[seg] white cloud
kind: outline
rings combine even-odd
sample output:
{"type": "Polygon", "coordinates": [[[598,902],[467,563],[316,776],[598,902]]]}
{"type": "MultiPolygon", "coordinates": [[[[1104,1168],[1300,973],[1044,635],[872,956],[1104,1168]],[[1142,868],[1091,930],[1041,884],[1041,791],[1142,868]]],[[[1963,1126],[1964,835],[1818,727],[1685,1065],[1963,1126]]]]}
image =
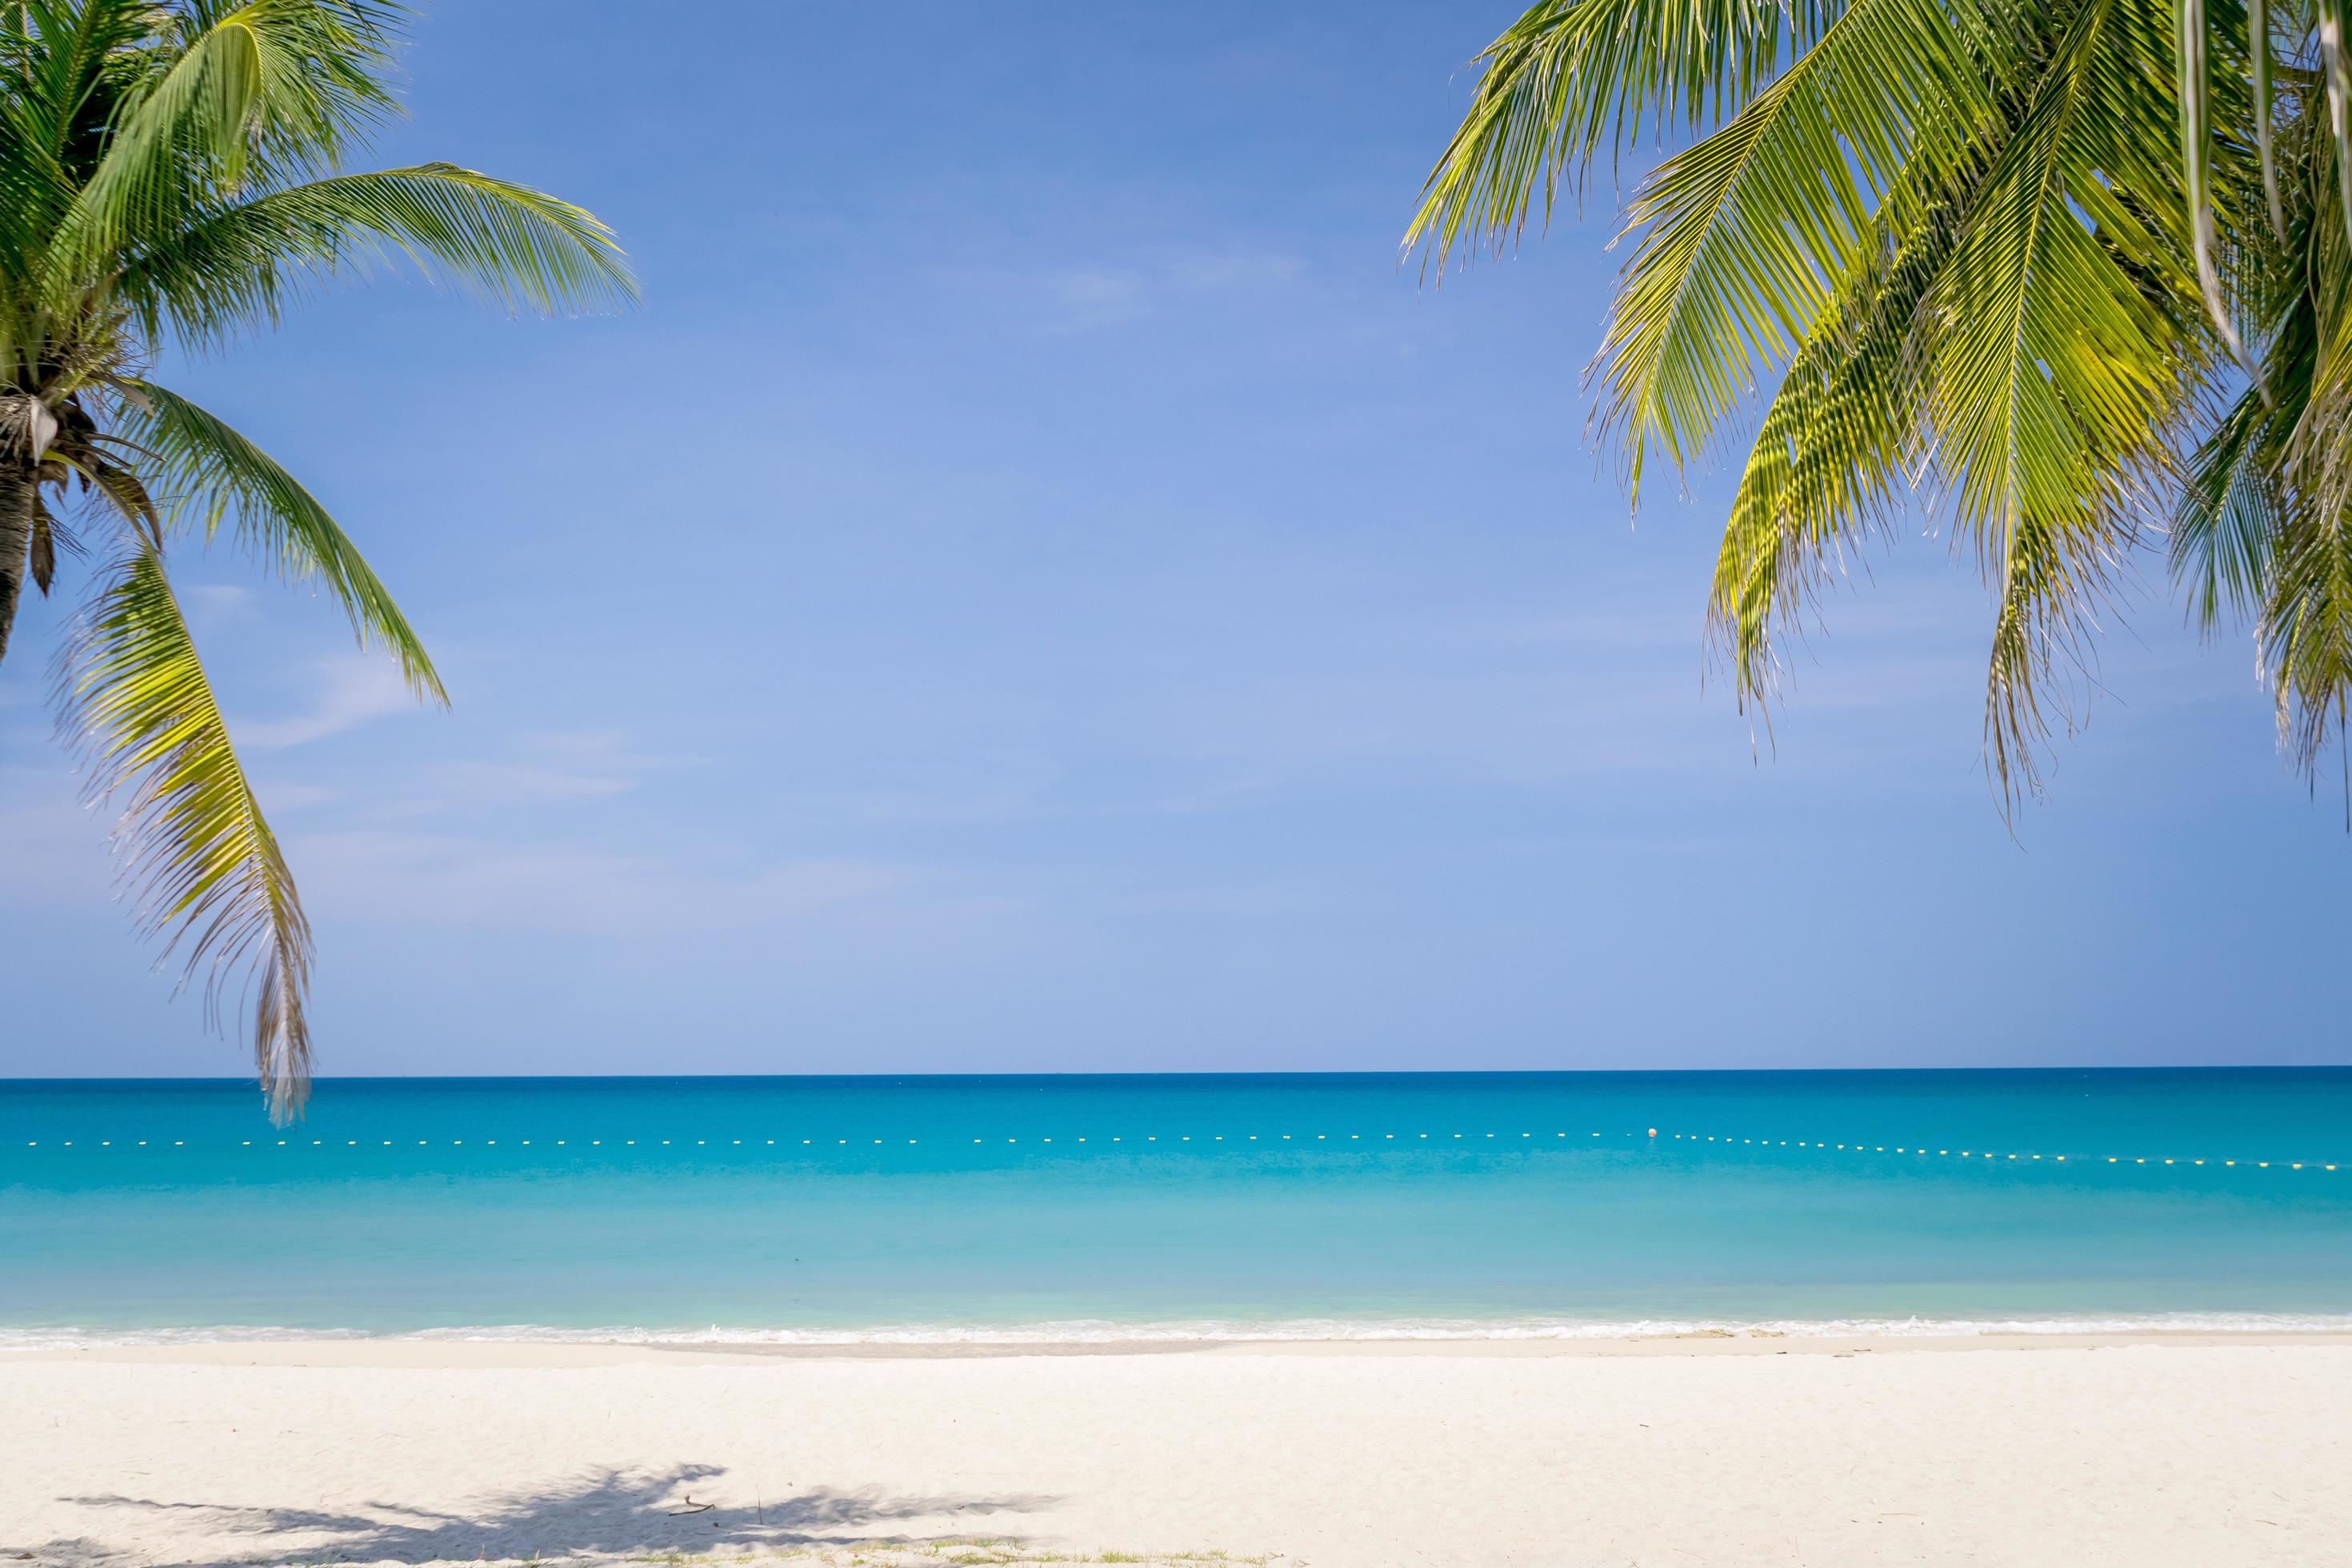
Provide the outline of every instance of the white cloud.
{"type": "Polygon", "coordinates": [[[636,787],[636,779],[614,773],[572,771],[524,763],[468,760],[441,764],[429,769],[429,777],[436,784],[475,804],[504,804],[558,799],[596,798],[627,793],[636,787]]]}
{"type": "MultiPolygon", "coordinates": [[[[1286,286],[1305,272],[1303,261],[1284,254],[1236,251],[1220,254],[1175,256],[1126,263],[1091,263],[1070,266],[1045,274],[1044,284],[1055,324],[1065,329],[1097,329],[1129,324],[1181,300],[1286,286]]],[[[1018,280],[982,279],[983,286],[1000,286],[1018,280]]]]}
{"type": "Polygon", "coordinates": [[[1142,315],[1147,308],[1145,278],[1134,271],[1082,267],[1049,276],[1048,286],[1068,325],[1094,327],[1120,324],[1142,315]]]}
{"type": "Polygon", "coordinates": [[[1168,277],[1180,288],[1202,292],[1283,285],[1295,281],[1305,270],[1305,262],[1288,255],[1239,252],[1222,256],[1192,258],[1172,263],[1168,269],[1168,277]]]}
{"type": "Polygon", "coordinates": [[[243,616],[252,609],[254,595],[249,587],[233,584],[192,583],[176,586],[174,590],[182,601],[192,605],[200,619],[217,621],[243,616]]]}
{"type": "Polygon", "coordinates": [[[320,663],[320,689],[309,711],[275,721],[239,721],[231,731],[240,745],[267,751],[299,746],[352,730],[373,720],[410,710],[416,705],[395,664],[387,658],[353,654],[320,663]]]}
{"type": "Polygon", "coordinates": [[[518,737],[506,758],[473,758],[436,764],[424,771],[429,783],[451,798],[450,804],[504,805],[541,801],[610,797],[633,792],[648,773],[698,764],[698,757],[651,755],[634,749],[621,731],[538,731],[518,737]]]}
{"type": "Polygon", "coordinates": [[[342,799],[341,791],[313,784],[272,783],[261,785],[258,790],[264,810],[274,819],[281,813],[305,810],[342,799]]]}

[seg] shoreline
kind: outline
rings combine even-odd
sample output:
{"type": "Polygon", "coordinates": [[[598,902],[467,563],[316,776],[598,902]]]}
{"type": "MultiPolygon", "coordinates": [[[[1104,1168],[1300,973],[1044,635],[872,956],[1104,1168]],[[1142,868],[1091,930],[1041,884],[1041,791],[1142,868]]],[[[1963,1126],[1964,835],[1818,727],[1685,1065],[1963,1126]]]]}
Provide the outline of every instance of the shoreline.
{"type": "Polygon", "coordinates": [[[2352,1330],[2154,1330],[1957,1334],[1791,1334],[1771,1331],[1703,1331],[1642,1335],[1547,1338],[1207,1339],[864,1342],[793,1344],[754,1342],[368,1337],[66,1345],[0,1350],[0,1365],[53,1363],[463,1370],[472,1368],[551,1369],[671,1364],[754,1365],[782,1362],[962,1361],[1188,1356],[1222,1358],[1513,1359],[1900,1355],[2006,1352],[2314,1347],[2352,1348],[2352,1330]]]}

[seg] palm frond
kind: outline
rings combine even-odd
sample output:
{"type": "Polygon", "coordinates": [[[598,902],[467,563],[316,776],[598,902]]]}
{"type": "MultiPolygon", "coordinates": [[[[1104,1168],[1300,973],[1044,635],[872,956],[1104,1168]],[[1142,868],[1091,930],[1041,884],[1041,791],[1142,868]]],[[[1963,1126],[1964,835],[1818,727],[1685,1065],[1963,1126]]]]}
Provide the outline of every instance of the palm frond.
{"type": "Polygon", "coordinates": [[[2339,511],[2297,515],[2280,531],[2261,632],[2264,660],[2271,676],[2282,743],[2294,765],[2310,778],[2330,743],[2345,744],[2345,710],[2352,697],[2352,519],[2339,511]]]}
{"type": "Polygon", "coordinates": [[[134,0],[86,0],[80,4],[30,0],[6,55],[8,89],[0,100],[0,262],[9,278],[28,279],[39,269],[58,220],[72,205],[79,184],[102,150],[112,94],[104,89],[106,79],[152,26],[152,7],[134,0]]]}
{"type": "Polygon", "coordinates": [[[2260,614],[2270,576],[2271,559],[2282,515],[2275,443],[2270,439],[2268,409],[2251,388],[2242,393],[2196,452],[2174,514],[2169,552],[2174,578],[2189,592],[2190,616],[2209,636],[2231,615],[2248,617],[2260,614]]]}
{"type": "Polygon", "coordinates": [[[210,346],[244,326],[272,322],[300,283],[394,259],[409,261],[429,276],[444,277],[506,309],[547,312],[595,309],[635,300],[635,279],[611,230],[588,212],[538,191],[446,163],[328,177],[278,190],[208,213],[129,265],[118,287],[153,332],[167,323],[192,345],[210,346]]]}
{"type": "Polygon", "coordinates": [[[2352,0],[1801,0],[1774,14],[1741,0],[1540,0],[1486,51],[1473,105],[1427,180],[1407,237],[1430,268],[1484,241],[1506,247],[1599,156],[1648,129],[1679,143],[1637,190],[1621,239],[1639,235],[1589,376],[1598,382],[1592,428],[1620,443],[1637,502],[1647,457],[1661,449],[1678,470],[1706,456],[1777,375],[1719,546],[1709,597],[1709,642],[1729,666],[1743,710],[1776,692],[1776,638],[1866,537],[1910,510],[1941,521],[1979,563],[1996,605],[1984,708],[1986,763],[2007,808],[2034,788],[2039,748],[2096,684],[2093,634],[2129,578],[2132,554],[2170,521],[2173,572],[2206,630],[2233,614],[2253,619],[2289,755],[2308,774],[2352,702],[2352,0]]]}
{"type": "Polygon", "coordinates": [[[2346,233],[2352,236],[2352,38],[2348,38],[2346,0],[2315,0],[2325,91],[2334,147],[2338,195],[2346,233]]]}
{"type": "MultiPolygon", "coordinates": [[[[2177,32],[2179,121],[2181,142],[2182,196],[2188,216],[2196,273],[2202,300],[2211,323],[2240,364],[2258,378],[2261,373],[2246,349],[2224,295],[2220,252],[2221,245],[2212,187],[2214,85],[2209,58],[2215,38],[2208,22],[2206,0],[2179,0],[2177,32]]],[[[2258,106],[2255,117],[2267,125],[2267,105],[2258,106]]],[[[2261,156],[2267,173],[2269,146],[2265,136],[2261,156]]]]}
{"type": "Polygon", "coordinates": [[[2268,326],[2274,406],[2265,408],[2255,436],[2270,468],[2262,566],[2256,633],[2273,697],[2281,742],[2290,763],[2313,782],[2328,746],[2346,746],[2345,713],[2352,700],[2352,233],[2336,220],[2346,157],[2332,123],[2325,127],[2294,125],[2282,150],[2291,175],[2284,181],[2289,242],[2265,270],[2274,319],[2268,326]]]}
{"type": "Polygon", "coordinates": [[[2006,800],[2036,788],[2035,746],[2047,734],[2053,708],[2072,727],[2070,704],[2043,696],[2060,659],[2078,659],[2089,616],[2108,601],[2117,563],[2152,521],[2168,423],[2177,419],[2187,361],[2182,316],[2201,317],[2184,239],[2179,163],[2161,155],[2172,138],[2161,99],[2144,90],[2147,72],[2171,66],[2172,19],[2147,0],[2086,0],[2051,40],[2047,63],[1940,282],[1937,305],[1950,325],[1938,345],[1934,414],[1958,535],[1978,547],[1999,605],[1987,683],[1987,760],[2006,800]],[[2130,268],[2126,255],[2153,265],[2130,268]]]}
{"type": "Polygon", "coordinates": [[[258,561],[292,581],[323,586],[341,604],[362,644],[383,647],[397,661],[412,692],[446,704],[446,693],[425,650],[385,586],[326,510],[300,483],[236,429],[188,399],[150,381],[125,379],[122,423],[164,489],[166,507],[195,522],[208,541],[226,523],[258,561]]]}
{"type": "Polygon", "coordinates": [[[1644,128],[1696,130],[1734,114],[1844,12],[1847,0],[1540,0],[1476,57],[1483,70],[1473,105],[1428,178],[1403,246],[1425,248],[1425,265],[1442,270],[1454,249],[1486,240],[1498,247],[1520,236],[1538,192],[1547,223],[1562,180],[1579,180],[1597,152],[1638,138],[1644,128]]]}
{"type": "Polygon", "coordinates": [[[258,26],[260,77],[250,123],[248,157],[254,177],[274,184],[316,173],[360,149],[376,128],[398,114],[397,101],[386,84],[409,8],[387,0],[184,0],[189,33],[201,37],[236,15],[247,14],[258,26]]]}
{"type": "Polygon", "coordinates": [[[2346,161],[2329,135],[2305,135],[2298,178],[2290,186],[2290,239],[2277,269],[2285,274],[2288,300],[2283,312],[2294,333],[2281,340],[2297,358],[2290,385],[2303,405],[2283,451],[2289,479],[2310,510],[2325,513],[2352,509],[2352,237],[2333,220],[2335,185],[2346,161]]]}
{"type": "Polygon", "coordinates": [[[152,87],[130,102],[101,158],[61,221],[48,261],[51,280],[57,288],[72,290],[138,227],[158,227],[188,200],[188,159],[209,159],[224,182],[234,186],[242,177],[256,102],[264,78],[268,5],[256,4],[227,12],[194,37],[152,87]]]}
{"type": "Polygon", "coordinates": [[[282,1123],[299,1111],[307,1095],[310,1056],[306,993],[313,944],[294,882],[228,737],[215,698],[171,589],[160,552],[142,542],[119,562],[100,591],[58,669],[60,729],[86,758],[93,798],[129,797],[114,835],[122,876],[137,894],[143,933],[164,943],[166,957],[184,952],[184,975],[205,973],[208,1006],[217,1017],[232,973],[249,968],[255,1060],[273,1119],[282,1123]]]}
{"type": "Polygon", "coordinates": [[[1768,409],[1733,501],[1709,593],[1709,637],[1729,666],[1740,707],[1766,704],[1778,690],[1775,629],[1800,612],[1839,566],[1848,545],[1869,533],[1891,531],[1908,490],[1927,473],[1928,379],[1939,321],[1927,303],[1968,219],[1986,163],[2000,148],[1996,138],[1969,164],[1948,170],[1916,170],[1878,215],[1871,247],[1852,267],[1837,298],[1801,346],[1768,409]]]}
{"type": "Polygon", "coordinates": [[[1678,469],[1691,460],[1768,370],[1786,365],[1822,312],[1870,230],[1876,202],[1916,148],[1923,115],[1933,121],[1929,133],[1955,144],[1926,154],[1930,162],[1958,153],[1957,130],[1973,125],[1982,108],[1970,40],[1937,0],[1855,0],[1807,52],[1719,130],[1665,162],[1643,185],[1630,208],[1625,230],[1643,237],[1623,276],[1599,358],[1601,427],[1620,429],[1636,499],[1648,447],[1662,445],[1678,469]]]}
{"type": "Polygon", "coordinates": [[[2245,0],[2252,113],[2257,145],[2257,160],[2269,220],[2274,238],[2284,241],[2287,232],[2277,166],[2273,68],[2273,37],[2267,0],[2245,0]]]}
{"type": "Polygon", "coordinates": [[[100,157],[60,222],[46,270],[52,288],[67,297],[142,237],[167,233],[211,200],[255,183],[268,186],[330,166],[394,105],[382,81],[401,8],[374,0],[191,0],[176,11],[141,8],[175,47],[148,51],[143,58],[162,67],[150,80],[129,87],[100,157]]]}

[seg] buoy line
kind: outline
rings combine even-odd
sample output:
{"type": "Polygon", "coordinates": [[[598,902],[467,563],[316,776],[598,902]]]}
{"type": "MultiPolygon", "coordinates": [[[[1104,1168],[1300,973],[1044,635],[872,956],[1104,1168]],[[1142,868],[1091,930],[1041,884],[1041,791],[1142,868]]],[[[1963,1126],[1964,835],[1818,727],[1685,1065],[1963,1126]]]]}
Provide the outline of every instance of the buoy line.
{"type": "MultiPolygon", "coordinates": [[[[1584,1140],[1620,1138],[1655,1149],[1668,1142],[1746,1148],[1793,1150],[2030,1164],[2182,1166],[2336,1172],[2352,1162],[2176,1155],[2106,1155],[2042,1151],[1996,1151],[1968,1147],[1742,1137],[1649,1129],[1616,1132],[1553,1131],[1549,1139],[1579,1141],[1570,1147],[1590,1147],[1584,1140]]],[[[1095,1144],[1134,1142],[1352,1142],[1489,1141],[1525,1140],[1535,1145],[1545,1134],[1535,1131],[1397,1132],[1091,1135],[1095,1144]]],[[[196,1142],[198,1149],[230,1147],[351,1149],[408,1146],[406,1140],[296,1139],[196,1142]]],[[[722,1140],[726,1145],[779,1147],[920,1146],[918,1138],[785,1138],[722,1140]]],[[[188,1140],[26,1140],[24,1150],[189,1148],[188,1140]]],[[[638,1147],[637,1138],[537,1139],[536,1147],[638,1147]]],[[[1037,1144],[1087,1144],[1089,1135],[1032,1135],[1037,1144]]],[[[467,1139],[415,1140],[413,1147],[467,1147],[467,1139]]],[[[646,1145],[672,1148],[679,1140],[644,1139],[646,1145]]],[[[534,1138],[509,1140],[514,1146],[535,1147],[534,1138]]],[[[498,1147],[499,1139],[476,1140],[480,1147],[498,1147]]],[[[972,1137],[973,1146],[996,1142],[994,1138],[972,1137]]],[[[692,1147],[708,1147],[711,1140],[694,1139],[692,1147]]],[[[1018,1145],[1022,1137],[1003,1137],[1003,1143],[1018,1145]]],[[[938,1142],[951,1145],[961,1140],[942,1139],[938,1142]]]]}
{"type": "Polygon", "coordinates": [[[1930,1158],[2078,1164],[2196,1166],[2305,1169],[2333,1172],[2345,1163],[2318,1160],[2267,1160],[2179,1155],[2106,1155],[2026,1151],[1990,1151],[1980,1149],[1822,1141],[1737,1138],[1727,1135],[1674,1132],[1671,1137],[1675,1140],[1762,1148],[1789,1148],[1930,1158]]]}

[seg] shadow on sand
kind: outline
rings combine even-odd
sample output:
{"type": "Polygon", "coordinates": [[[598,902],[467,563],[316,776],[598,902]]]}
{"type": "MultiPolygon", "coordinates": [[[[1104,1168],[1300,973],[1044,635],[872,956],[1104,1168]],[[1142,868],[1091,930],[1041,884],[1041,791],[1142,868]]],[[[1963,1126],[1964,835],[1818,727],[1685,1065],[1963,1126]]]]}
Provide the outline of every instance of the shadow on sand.
{"type": "Polygon", "coordinates": [[[147,1530],[134,1527],[120,1545],[94,1534],[34,1543],[0,1540],[0,1568],[23,1561],[50,1568],[218,1568],[265,1562],[451,1562],[823,1547],[909,1545],[1003,1533],[987,1522],[992,1515],[1034,1511],[1061,1500],[1048,1496],[890,1496],[875,1489],[806,1489],[745,1505],[712,1502],[703,1492],[726,1473],[723,1467],[689,1464],[662,1471],[605,1472],[562,1489],[494,1498],[454,1514],[381,1500],[360,1504],[352,1511],[234,1506],[102,1495],[65,1499],[78,1506],[151,1525],[161,1516],[174,1516],[205,1542],[199,1553],[187,1556],[138,1543],[147,1530]],[[928,1521],[930,1533],[906,1533],[891,1526],[928,1521]]]}

